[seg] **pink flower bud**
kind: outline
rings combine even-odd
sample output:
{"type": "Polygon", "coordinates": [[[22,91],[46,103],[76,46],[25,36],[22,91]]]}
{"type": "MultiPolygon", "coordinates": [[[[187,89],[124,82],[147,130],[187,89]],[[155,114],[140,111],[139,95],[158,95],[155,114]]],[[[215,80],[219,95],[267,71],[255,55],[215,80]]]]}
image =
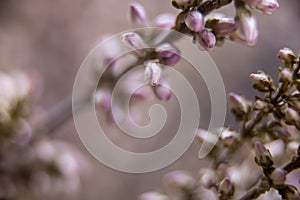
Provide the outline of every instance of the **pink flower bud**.
{"type": "Polygon", "coordinates": [[[269,150],[260,142],[255,142],[254,147],[256,156],[255,159],[256,163],[261,166],[268,167],[272,166],[274,162],[269,150]]]}
{"type": "Polygon", "coordinates": [[[225,195],[229,195],[231,193],[232,195],[233,191],[233,185],[231,181],[231,180],[227,177],[221,181],[218,189],[220,191],[218,192],[225,195]]]}
{"type": "Polygon", "coordinates": [[[237,28],[235,21],[233,18],[220,18],[217,23],[213,26],[213,29],[217,37],[218,36],[223,37],[228,36],[234,32],[237,28]]]}
{"type": "Polygon", "coordinates": [[[107,89],[101,89],[97,91],[96,90],[95,97],[95,101],[96,105],[98,105],[103,109],[106,111],[110,110],[111,108],[111,92],[107,89]]]}
{"type": "Polygon", "coordinates": [[[279,49],[278,58],[282,60],[283,63],[291,63],[296,61],[296,56],[292,50],[288,48],[284,48],[280,50],[279,49]]]}
{"type": "Polygon", "coordinates": [[[244,0],[244,2],[253,7],[254,7],[259,10],[265,13],[266,14],[271,14],[272,12],[273,11],[279,8],[279,5],[277,0],[244,0]]]}
{"type": "Polygon", "coordinates": [[[177,189],[190,189],[194,187],[195,181],[193,177],[188,173],[184,171],[174,171],[169,173],[164,176],[164,183],[167,187],[177,189]]]}
{"type": "Polygon", "coordinates": [[[292,83],[293,81],[293,74],[291,70],[287,68],[285,68],[281,70],[279,74],[279,82],[283,82],[292,83]]]}
{"type": "Polygon", "coordinates": [[[154,88],[154,92],[157,98],[164,101],[168,101],[171,97],[172,94],[169,83],[166,78],[162,78],[161,82],[162,83],[158,85],[154,88]]]}
{"type": "Polygon", "coordinates": [[[154,86],[158,85],[161,79],[162,75],[162,70],[159,64],[155,62],[149,61],[146,65],[145,71],[144,72],[145,80],[149,81],[149,84],[153,86],[154,86]]]}
{"type": "Polygon", "coordinates": [[[180,53],[178,49],[176,47],[169,43],[165,43],[160,45],[156,48],[156,50],[158,53],[158,58],[161,64],[168,65],[168,66],[172,66],[176,64],[180,59],[180,53]]]}
{"type": "Polygon", "coordinates": [[[229,129],[226,129],[222,130],[220,137],[220,138],[222,142],[225,146],[232,146],[238,139],[238,134],[234,131],[230,131],[229,129]]]}
{"type": "Polygon", "coordinates": [[[249,15],[245,13],[241,13],[239,16],[239,27],[241,32],[242,38],[243,41],[250,45],[255,45],[257,41],[258,35],[257,21],[255,17],[251,15],[249,15]]]}
{"type": "Polygon", "coordinates": [[[198,11],[189,11],[185,19],[185,23],[187,27],[191,30],[195,32],[199,32],[203,30],[205,24],[204,22],[204,18],[202,14],[198,11]]]}
{"type": "Polygon", "coordinates": [[[129,20],[132,25],[137,26],[146,26],[148,21],[147,19],[146,12],[143,6],[140,4],[136,2],[131,2],[129,6],[129,20]]]}
{"type": "Polygon", "coordinates": [[[144,41],[139,34],[138,34],[134,32],[129,32],[124,34],[121,36],[121,40],[125,43],[124,44],[130,48],[133,48],[137,53],[141,53],[144,48],[146,48],[146,45],[144,41]]]}
{"type": "Polygon", "coordinates": [[[206,50],[210,50],[215,46],[216,42],[216,38],[214,34],[210,31],[206,29],[205,28],[202,32],[196,35],[196,42],[197,42],[206,50]]]}
{"type": "Polygon", "coordinates": [[[175,25],[176,17],[174,14],[170,13],[165,13],[158,15],[154,20],[154,24],[156,27],[169,29],[173,27],[175,25]]]}
{"type": "Polygon", "coordinates": [[[244,114],[248,112],[249,106],[248,102],[241,96],[237,94],[233,93],[229,93],[228,95],[228,99],[230,107],[231,107],[232,111],[234,111],[234,113],[244,114]]]}
{"type": "Polygon", "coordinates": [[[138,200],[168,200],[169,198],[167,196],[157,192],[147,192],[149,193],[145,193],[139,196],[138,200]]]}
{"type": "Polygon", "coordinates": [[[274,184],[280,184],[284,183],[286,179],[286,175],[284,171],[285,170],[279,169],[275,169],[271,174],[270,178],[271,178],[274,184]]]}

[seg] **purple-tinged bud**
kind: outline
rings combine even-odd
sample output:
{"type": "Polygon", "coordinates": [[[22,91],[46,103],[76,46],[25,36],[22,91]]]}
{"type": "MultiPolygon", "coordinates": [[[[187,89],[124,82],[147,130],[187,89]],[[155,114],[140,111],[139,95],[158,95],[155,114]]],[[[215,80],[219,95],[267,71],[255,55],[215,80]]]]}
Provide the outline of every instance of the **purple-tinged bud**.
{"type": "Polygon", "coordinates": [[[197,42],[206,50],[210,50],[215,46],[216,42],[216,38],[214,34],[210,31],[206,29],[204,29],[201,33],[197,34],[196,35],[196,42],[197,42]]]}
{"type": "Polygon", "coordinates": [[[244,0],[244,2],[253,7],[254,7],[259,10],[265,13],[266,14],[272,14],[272,10],[273,11],[279,8],[279,5],[277,0],[244,0]]]}
{"type": "Polygon", "coordinates": [[[156,27],[169,29],[173,27],[175,25],[176,17],[174,14],[170,13],[165,13],[158,15],[154,20],[154,24],[156,27]]]}
{"type": "Polygon", "coordinates": [[[287,68],[285,68],[281,70],[279,74],[279,82],[283,82],[292,83],[293,81],[293,74],[291,70],[287,68]]]}
{"type": "Polygon", "coordinates": [[[272,180],[274,185],[275,184],[283,184],[285,182],[286,178],[286,174],[284,170],[278,168],[276,169],[271,173],[270,177],[272,180]]]}
{"type": "Polygon", "coordinates": [[[146,79],[152,87],[158,85],[161,79],[162,75],[162,70],[159,64],[159,63],[151,61],[146,64],[145,72],[144,70],[145,81],[146,79]]]}
{"type": "Polygon", "coordinates": [[[139,196],[138,200],[168,200],[169,198],[167,196],[157,192],[149,192],[145,193],[139,196]]]}
{"type": "Polygon", "coordinates": [[[238,26],[239,26],[242,36],[242,40],[248,44],[249,45],[255,45],[257,41],[258,35],[257,21],[255,17],[246,13],[241,13],[239,16],[238,20],[239,22],[238,26]]]}
{"type": "Polygon", "coordinates": [[[297,58],[293,51],[291,49],[287,48],[282,48],[284,49],[279,50],[278,57],[283,63],[291,63],[295,62],[297,58]]]}
{"type": "Polygon", "coordinates": [[[197,141],[202,144],[205,142],[206,143],[210,145],[208,146],[214,146],[218,141],[219,140],[217,135],[214,134],[203,129],[197,129],[195,138],[196,138],[197,141]]]}
{"type": "Polygon", "coordinates": [[[257,99],[254,104],[255,105],[253,105],[255,110],[264,110],[268,109],[268,103],[259,99],[257,99]]]}
{"type": "Polygon", "coordinates": [[[291,108],[287,108],[285,112],[285,122],[289,125],[294,125],[300,122],[300,117],[298,113],[298,112],[291,108]]]}
{"type": "Polygon", "coordinates": [[[288,143],[286,149],[286,153],[288,157],[289,158],[291,159],[292,157],[297,156],[298,151],[299,143],[295,141],[292,141],[288,143]]]}
{"type": "Polygon", "coordinates": [[[148,22],[145,9],[144,8],[142,5],[136,2],[131,2],[129,6],[129,20],[132,25],[137,26],[146,26],[148,22]]]}
{"type": "Polygon", "coordinates": [[[170,87],[170,85],[166,78],[162,78],[161,81],[161,83],[154,88],[154,92],[157,98],[163,101],[167,101],[171,98],[172,94],[170,87]]]}
{"type": "Polygon", "coordinates": [[[253,87],[259,91],[263,92],[271,90],[274,90],[274,86],[273,81],[270,76],[267,75],[261,71],[258,71],[258,73],[254,73],[250,74],[250,80],[252,81],[253,85],[253,87]]]}
{"type": "Polygon", "coordinates": [[[111,108],[111,92],[107,89],[99,89],[101,90],[97,90],[95,94],[95,101],[96,105],[98,105],[103,109],[106,111],[110,110],[111,108]]]}
{"type": "Polygon", "coordinates": [[[227,176],[226,178],[221,181],[219,186],[218,190],[221,195],[230,196],[233,194],[234,188],[234,187],[231,181],[227,176]]]}
{"type": "Polygon", "coordinates": [[[144,41],[139,34],[138,34],[134,32],[130,32],[123,34],[121,37],[121,39],[128,48],[133,48],[137,53],[141,53],[144,48],[146,48],[146,45],[144,41]]]}
{"type": "Polygon", "coordinates": [[[238,139],[238,134],[234,131],[230,131],[229,129],[226,129],[222,130],[220,137],[221,140],[225,147],[226,146],[232,146],[238,139]]]}
{"type": "Polygon", "coordinates": [[[202,168],[199,172],[199,183],[203,186],[207,188],[211,188],[211,187],[216,185],[218,181],[218,177],[216,176],[216,172],[214,170],[207,168],[202,168]]]}
{"type": "Polygon", "coordinates": [[[255,142],[254,146],[256,157],[255,155],[255,160],[258,165],[265,167],[270,167],[272,166],[274,162],[270,152],[261,142],[255,142]]]}
{"type": "Polygon", "coordinates": [[[235,93],[230,93],[229,92],[228,97],[229,104],[233,113],[240,115],[243,115],[247,113],[249,109],[249,105],[247,101],[241,96],[235,93]]]}
{"type": "Polygon", "coordinates": [[[214,34],[215,32],[216,36],[223,37],[231,35],[233,32],[237,30],[237,26],[234,19],[232,18],[220,18],[217,23],[213,26],[214,34]]]}
{"type": "Polygon", "coordinates": [[[185,19],[185,23],[187,27],[191,30],[195,32],[199,32],[203,30],[205,24],[203,14],[198,11],[189,11],[185,19]]]}
{"type": "Polygon", "coordinates": [[[160,63],[169,66],[174,66],[180,59],[180,53],[178,49],[176,47],[169,43],[164,43],[160,45],[156,48],[156,50],[158,53],[157,58],[159,59],[160,63]]]}
{"type": "Polygon", "coordinates": [[[188,173],[184,171],[174,171],[165,175],[163,179],[165,185],[170,188],[178,189],[182,190],[191,189],[194,187],[195,181],[193,177],[188,173]]]}

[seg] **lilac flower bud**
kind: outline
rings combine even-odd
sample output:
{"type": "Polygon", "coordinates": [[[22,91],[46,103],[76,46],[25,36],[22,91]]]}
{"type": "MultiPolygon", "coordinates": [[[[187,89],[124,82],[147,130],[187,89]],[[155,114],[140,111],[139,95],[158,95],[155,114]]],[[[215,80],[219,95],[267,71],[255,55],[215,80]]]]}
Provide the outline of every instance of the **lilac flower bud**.
{"type": "Polygon", "coordinates": [[[204,29],[201,33],[197,34],[196,35],[196,42],[197,42],[206,50],[210,50],[215,46],[216,42],[216,38],[214,34],[210,31],[206,29],[204,29]]]}
{"type": "Polygon", "coordinates": [[[149,193],[145,193],[139,196],[138,200],[168,200],[169,198],[167,196],[157,192],[147,192],[149,193]]]}
{"type": "Polygon", "coordinates": [[[196,136],[195,136],[197,141],[202,144],[204,142],[205,142],[209,145],[207,146],[214,146],[217,142],[219,140],[217,135],[214,134],[209,132],[206,130],[202,129],[198,129],[196,132],[196,136]]]}
{"type": "Polygon", "coordinates": [[[218,181],[218,177],[216,175],[215,171],[211,170],[213,169],[206,168],[202,168],[199,172],[199,183],[203,186],[207,188],[211,188],[211,187],[216,185],[218,181]]]}
{"type": "Polygon", "coordinates": [[[299,143],[295,141],[292,141],[288,143],[286,149],[286,153],[289,159],[290,158],[291,158],[297,155],[298,151],[299,143]]]}
{"type": "Polygon", "coordinates": [[[271,14],[272,12],[273,11],[279,8],[279,5],[277,0],[244,0],[244,2],[253,7],[254,7],[259,10],[265,13],[266,14],[271,14]]]}
{"type": "Polygon", "coordinates": [[[276,169],[271,173],[270,177],[272,180],[274,184],[280,184],[284,183],[286,179],[286,175],[284,170],[280,169],[276,168],[278,169],[276,169]]]}
{"type": "Polygon", "coordinates": [[[134,32],[129,32],[124,34],[121,36],[121,40],[125,43],[124,44],[130,48],[133,48],[137,53],[141,53],[144,48],[146,48],[146,45],[144,41],[139,34],[138,34],[134,32]]]}
{"type": "Polygon", "coordinates": [[[154,92],[157,98],[164,101],[168,101],[171,97],[172,94],[169,83],[166,78],[162,78],[161,80],[161,84],[157,85],[154,89],[154,92]]]}
{"type": "Polygon", "coordinates": [[[164,176],[164,182],[167,187],[177,189],[184,190],[193,188],[195,181],[193,177],[188,173],[184,171],[174,171],[169,173],[164,176]]]}
{"type": "Polygon", "coordinates": [[[236,32],[237,27],[234,19],[232,18],[227,18],[223,17],[217,20],[219,21],[213,26],[214,34],[215,32],[216,36],[223,37],[231,35],[235,30],[236,32]]]}
{"type": "Polygon", "coordinates": [[[227,177],[221,181],[218,189],[219,191],[219,193],[226,195],[234,194],[233,193],[233,188],[234,188],[232,183],[230,179],[227,177]]]}
{"type": "Polygon", "coordinates": [[[203,14],[198,11],[189,11],[185,19],[185,23],[187,27],[191,30],[195,32],[199,32],[203,30],[205,24],[203,14]]]}
{"type": "Polygon", "coordinates": [[[96,105],[98,105],[106,111],[110,110],[111,108],[111,92],[109,90],[105,89],[101,89],[97,91],[96,90],[95,97],[95,101],[96,105]]]}
{"type": "Polygon", "coordinates": [[[293,81],[293,74],[291,70],[287,68],[285,68],[281,70],[279,74],[279,82],[283,82],[292,83],[293,81]]]}
{"type": "Polygon", "coordinates": [[[169,43],[164,43],[160,45],[156,48],[156,50],[158,53],[157,58],[159,59],[160,63],[166,65],[170,66],[174,66],[180,59],[180,53],[178,49],[176,47],[169,43]]]}
{"type": "Polygon", "coordinates": [[[258,165],[265,167],[269,167],[273,165],[273,159],[269,150],[260,142],[255,142],[254,146],[256,157],[255,155],[255,160],[258,165]]]}
{"type": "Polygon", "coordinates": [[[148,83],[152,86],[154,86],[158,85],[161,79],[162,75],[162,70],[159,64],[155,62],[151,61],[146,64],[145,72],[144,70],[145,81],[146,80],[150,82],[148,83]]]}
{"type": "Polygon", "coordinates": [[[228,129],[224,129],[226,130],[222,130],[220,137],[220,138],[222,142],[225,146],[231,146],[238,140],[238,136],[236,132],[235,131],[231,131],[228,129]]]}
{"type": "Polygon", "coordinates": [[[262,92],[268,91],[270,90],[274,90],[273,80],[272,80],[270,76],[268,76],[261,71],[257,72],[259,73],[254,73],[250,74],[250,80],[252,81],[253,85],[254,88],[262,92]]]}
{"type": "Polygon", "coordinates": [[[229,93],[228,96],[229,105],[230,105],[232,112],[238,115],[243,115],[247,113],[249,108],[249,105],[247,101],[241,96],[237,94],[233,93],[229,93]]]}
{"type": "Polygon", "coordinates": [[[280,50],[279,49],[278,58],[282,60],[283,63],[291,63],[296,61],[296,56],[292,50],[288,48],[284,48],[280,50]]]}
{"type": "Polygon", "coordinates": [[[154,24],[156,27],[169,29],[173,27],[175,25],[176,17],[174,14],[170,13],[165,13],[158,15],[154,20],[154,24]]]}
{"type": "Polygon", "coordinates": [[[258,35],[257,21],[255,17],[251,15],[249,15],[245,13],[241,13],[238,18],[239,24],[238,23],[242,36],[242,40],[248,44],[249,45],[255,45],[257,41],[258,35]]]}
{"type": "Polygon", "coordinates": [[[268,109],[268,103],[259,99],[257,99],[254,104],[254,109],[257,110],[264,110],[268,109]]]}
{"type": "Polygon", "coordinates": [[[129,20],[132,25],[137,26],[146,26],[148,21],[147,19],[146,12],[143,6],[140,4],[136,2],[131,2],[129,6],[129,20]]]}
{"type": "Polygon", "coordinates": [[[300,119],[300,117],[298,113],[298,112],[291,108],[287,108],[285,112],[285,122],[289,125],[294,125],[298,123],[299,123],[300,119]]]}

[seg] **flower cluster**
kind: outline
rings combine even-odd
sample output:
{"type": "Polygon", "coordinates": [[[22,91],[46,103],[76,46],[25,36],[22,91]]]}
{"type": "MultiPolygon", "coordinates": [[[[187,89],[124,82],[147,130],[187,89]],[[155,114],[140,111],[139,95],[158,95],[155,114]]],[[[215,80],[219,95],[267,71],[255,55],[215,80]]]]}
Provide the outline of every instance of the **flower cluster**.
{"type": "Polygon", "coordinates": [[[235,3],[236,15],[234,18],[218,13],[210,12],[220,8],[232,2],[232,0],[217,1],[211,0],[206,1],[198,0],[173,0],[173,6],[183,11],[177,16],[177,17],[174,29],[180,32],[192,35],[195,41],[199,44],[206,50],[210,50],[216,45],[221,45],[227,39],[251,45],[255,44],[258,36],[257,21],[252,11],[253,9],[257,9],[267,14],[271,14],[273,10],[279,8],[278,0],[236,0],[235,3]]]}
{"type": "MultiPolygon", "coordinates": [[[[27,198],[27,195],[33,195],[39,198],[45,195],[64,194],[72,194],[78,190],[80,183],[80,174],[82,170],[79,166],[79,162],[83,161],[82,157],[73,146],[66,142],[52,139],[38,131],[31,119],[34,114],[32,110],[31,102],[34,90],[34,86],[30,78],[25,74],[18,71],[12,72],[0,72],[0,86],[1,90],[0,95],[0,199],[10,200],[27,198]]],[[[34,197],[28,196],[29,199],[34,197]]]]}
{"type": "Polygon", "coordinates": [[[278,83],[276,84],[270,76],[261,71],[251,74],[250,78],[253,84],[254,89],[263,94],[262,96],[257,96],[254,102],[234,93],[228,94],[228,100],[233,114],[240,125],[240,129],[226,128],[221,128],[214,133],[199,129],[196,134],[196,139],[201,143],[205,142],[209,146],[213,147],[208,156],[212,162],[212,167],[200,169],[198,178],[197,179],[183,171],[176,171],[166,175],[164,179],[166,183],[165,185],[174,189],[171,193],[163,195],[155,192],[141,195],[139,200],[170,199],[174,199],[174,195],[179,199],[238,199],[242,200],[259,199],[300,199],[299,188],[299,175],[292,175],[296,170],[300,168],[300,138],[299,133],[300,129],[299,124],[300,120],[299,113],[299,100],[300,61],[298,56],[291,49],[285,48],[279,51],[278,56],[283,65],[279,70],[278,83]],[[156,193],[157,198],[149,198],[156,193]]]}

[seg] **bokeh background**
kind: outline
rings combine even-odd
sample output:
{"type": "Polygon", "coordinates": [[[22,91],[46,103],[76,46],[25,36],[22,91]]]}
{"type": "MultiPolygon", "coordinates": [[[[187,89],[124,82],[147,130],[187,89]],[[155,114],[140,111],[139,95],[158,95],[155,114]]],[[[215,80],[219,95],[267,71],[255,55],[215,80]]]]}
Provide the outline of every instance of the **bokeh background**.
{"type": "MultiPolygon", "coordinates": [[[[49,110],[59,102],[71,95],[74,79],[82,61],[94,46],[101,35],[109,33],[114,34],[129,29],[127,18],[129,0],[112,0],[108,1],[100,0],[25,0],[21,1],[15,0],[0,0],[0,69],[6,70],[19,69],[26,71],[36,78],[39,90],[35,102],[45,111],[49,110]]],[[[252,98],[255,94],[248,77],[250,73],[255,72],[260,69],[271,75],[276,79],[277,73],[277,67],[281,65],[277,58],[277,53],[280,48],[289,47],[298,53],[300,49],[300,0],[295,0],[281,1],[280,8],[271,15],[264,15],[257,12],[260,34],[257,45],[252,47],[226,41],[225,46],[214,48],[210,53],[222,74],[227,92],[233,91],[252,98]]],[[[81,190],[73,199],[85,199],[92,200],[101,199],[110,200],[117,199],[130,200],[135,199],[140,193],[161,188],[162,184],[161,179],[164,174],[175,169],[186,169],[196,173],[201,166],[207,166],[206,161],[197,159],[197,152],[200,144],[194,143],[180,159],[170,166],[159,171],[140,175],[121,173],[104,166],[93,158],[82,145],[76,132],[73,120],[69,119],[66,123],[54,132],[56,138],[67,140],[75,144],[80,151],[85,155],[90,166],[90,170],[83,177],[81,190]]],[[[178,11],[172,7],[170,0],[139,0],[146,8],[150,19],[163,12],[177,13],[178,11]]],[[[205,85],[199,85],[197,91],[199,97],[204,99],[206,91],[205,85]]],[[[208,112],[207,107],[210,103],[203,100],[199,107],[204,109],[204,113],[208,112]]],[[[201,114],[204,126],[209,118],[209,114],[201,114]]],[[[228,114],[226,125],[232,124],[234,127],[233,118],[228,114]]],[[[228,13],[232,13],[233,9],[229,6],[223,10],[228,13]]]]}

